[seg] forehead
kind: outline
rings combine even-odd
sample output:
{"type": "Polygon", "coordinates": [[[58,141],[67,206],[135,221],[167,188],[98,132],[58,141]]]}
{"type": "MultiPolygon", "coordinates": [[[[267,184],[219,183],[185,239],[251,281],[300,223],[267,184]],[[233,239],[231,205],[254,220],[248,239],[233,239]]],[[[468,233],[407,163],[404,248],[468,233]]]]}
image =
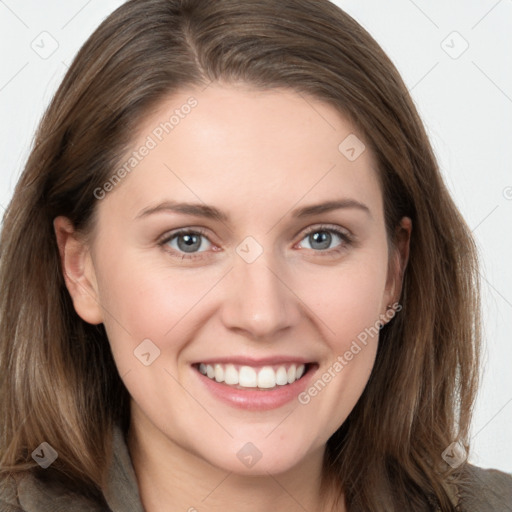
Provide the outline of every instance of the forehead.
{"type": "Polygon", "coordinates": [[[105,203],[122,203],[123,208],[131,210],[147,207],[161,199],[202,202],[236,210],[240,219],[244,212],[263,212],[261,207],[279,206],[279,211],[301,203],[346,197],[373,204],[374,209],[381,210],[382,206],[375,162],[373,156],[354,127],[333,107],[314,98],[283,89],[259,90],[241,85],[225,85],[211,84],[205,90],[193,89],[181,91],[165,99],[144,119],[124,163],[129,162],[127,175],[105,203]]]}

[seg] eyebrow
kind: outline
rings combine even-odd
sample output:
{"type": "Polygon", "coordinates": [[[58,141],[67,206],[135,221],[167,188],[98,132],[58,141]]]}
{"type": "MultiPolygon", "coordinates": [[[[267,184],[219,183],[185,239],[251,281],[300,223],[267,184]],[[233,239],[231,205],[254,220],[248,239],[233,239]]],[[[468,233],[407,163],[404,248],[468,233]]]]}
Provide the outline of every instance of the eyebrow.
{"type": "MultiPolygon", "coordinates": [[[[155,206],[144,208],[136,217],[136,219],[143,218],[156,213],[169,212],[191,215],[219,221],[229,223],[230,221],[229,215],[215,207],[204,204],[196,203],[187,203],[171,201],[165,201],[155,206]]],[[[339,209],[358,209],[365,212],[371,216],[370,209],[364,204],[358,201],[351,199],[340,199],[307,206],[295,209],[291,212],[292,217],[301,218],[312,216],[339,209]]]]}

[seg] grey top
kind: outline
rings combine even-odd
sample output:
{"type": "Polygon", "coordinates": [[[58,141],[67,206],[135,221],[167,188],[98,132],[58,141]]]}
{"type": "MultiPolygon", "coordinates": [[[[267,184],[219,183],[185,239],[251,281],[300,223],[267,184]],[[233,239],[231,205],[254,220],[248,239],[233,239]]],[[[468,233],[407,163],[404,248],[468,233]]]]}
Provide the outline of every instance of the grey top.
{"type": "MultiPolygon", "coordinates": [[[[58,482],[44,482],[29,473],[19,477],[10,477],[0,484],[0,512],[144,512],[140,497],[136,478],[126,442],[122,430],[116,426],[114,430],[113,447],[114,458],[109,469],[108,488],[104,497],[109,508],[92,502],[84,497],[73,494],[58,482]]],[[[462,512],[512,512],[512,474],[492,469],[485,469],[467,464],[467,474],[470,482],[471,493],[454,499],[460,502],[462,512]]]]}

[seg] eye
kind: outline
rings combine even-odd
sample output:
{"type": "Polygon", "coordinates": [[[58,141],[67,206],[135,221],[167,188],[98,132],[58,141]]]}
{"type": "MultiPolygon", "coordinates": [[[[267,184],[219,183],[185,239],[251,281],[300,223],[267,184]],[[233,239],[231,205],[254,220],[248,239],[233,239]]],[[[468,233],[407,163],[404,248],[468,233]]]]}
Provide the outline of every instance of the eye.
{"type": "Polygon", "coordinates": [[[158,244],[168,249],[170,248],[172,252],[182,256],[180,258],[189,258],[202,257],[200,256],[195,256],[195,253],[203,253],[211,247],[211,243],[208,239],[203,231],[199,229],[183,229],[166,235],[158,244]]]}
{"type": "Polygon", "coordinates": [[[312,249],[317,252],[328,252],[326,253],[338,252],[343,249],[343,247],[351,244],[352,240],[349,234],[337,228],[326,226],[315,226],[309,229],[302,240],[305,240],[310,247],[306,246],[307,249],[312,249]],[[331,246],[334,242],[335,247],[331,246]],[[341,243],[336,244],[337,241],[341,243]]]}
{"type": "MultiPolygon", "coordinates": [[[[183,259],[187,259],[204,258],[203,253],[214,247],[203,230],[199,228],[186,228],[166,234],[158,243],[174,256],[183,259]]],[[[348,246],[352,244],[352,239],[350,234],[336,227],[323,226],[314,226],[307,230],[301,241],[305,241],[309,245],[300,248],[312,249],[313,251],[327,255],[332,255],[338,253],[348,246]]]]}

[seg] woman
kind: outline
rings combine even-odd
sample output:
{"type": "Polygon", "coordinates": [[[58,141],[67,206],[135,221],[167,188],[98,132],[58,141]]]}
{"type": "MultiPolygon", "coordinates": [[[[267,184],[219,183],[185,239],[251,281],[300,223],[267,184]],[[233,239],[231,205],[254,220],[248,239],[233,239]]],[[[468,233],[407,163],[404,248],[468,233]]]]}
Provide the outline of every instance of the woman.
{"type": "Polygon", "coordinates": [[[34,147],[4,218],[1,244],[0,315],[2,511],[69,509],[156,512],[162,510],[289,510],[342,511],[505,510],[512,502],[512,475],[474,467],[467,462],[471,410],[477,387],[479,355],[479,310],[476,253],[470,233],[443,184],[429,141],[407,90],[393,65],[370,35],[340,9],[325,0],[216,0],[131,0],[106,19],[79,52],[40,125],[34,147]]]}

